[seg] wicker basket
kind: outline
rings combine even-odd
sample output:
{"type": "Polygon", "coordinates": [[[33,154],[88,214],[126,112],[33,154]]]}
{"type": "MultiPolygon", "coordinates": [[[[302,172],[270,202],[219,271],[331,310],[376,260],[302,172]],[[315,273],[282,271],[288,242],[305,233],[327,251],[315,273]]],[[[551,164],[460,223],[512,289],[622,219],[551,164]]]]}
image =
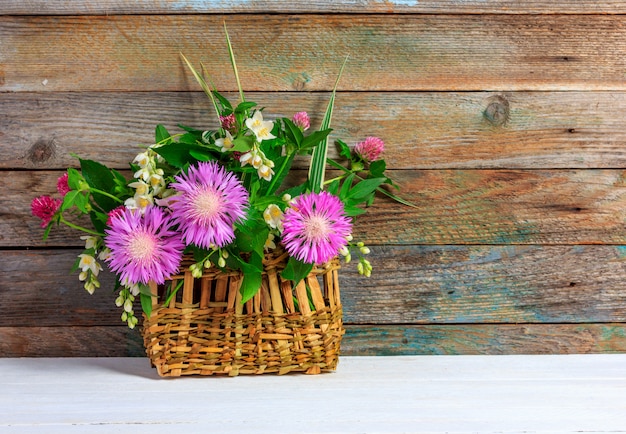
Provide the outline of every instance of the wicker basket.
{"type": "Polygon", "coordinates": [[[192,261],[183,264],[185,273],[171,278],[174,287],[182,280],[182,287],[167,306],[157,304],[156,300],[162,300],[165,285],[151,285],[155,302],[150,318],[144,317],[143,336],[147,354],[160,376],[169,376],[226,374],[230,376],[249,374],[302,372],[312,374],[334,370],[337,366],[341,340],[344,333],[338,278],[339,261],[334,260],[322,267],[315,267],[309,275],[294,288],[291,281],[281,279],[280,274],[287,261],[287,254],[265,257],[261,288],[258,293],[246,303],[241,303],[240,287],[243,275],[238,271],[226,273],[214,267],[206,269],[202,277],[194,279],[187,267],[192,261]]]}

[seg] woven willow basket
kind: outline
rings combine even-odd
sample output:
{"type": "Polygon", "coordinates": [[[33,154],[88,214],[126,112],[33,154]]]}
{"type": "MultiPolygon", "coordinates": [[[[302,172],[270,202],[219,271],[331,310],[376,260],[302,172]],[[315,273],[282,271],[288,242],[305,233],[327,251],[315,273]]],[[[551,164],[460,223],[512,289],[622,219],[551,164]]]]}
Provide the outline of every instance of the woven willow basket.
{"type": "Polygon", "coordinates": [[[309,275],[294,288],[291,281],[281,279],[280,274],[287,262],[287,254],[265,257],[261,288],[251,300],[242,305],[239,291],[243,275],[239,271],[225,272],[213,267],[205,270],[202,278],[193,278],[188,268],[192,261],[183,262],[184,273],[171,278],[174,288],[182,279],[183,283],[175,298],[166,305],[157,304],[157,300],[163,300],[165,285],[150,284],[155,302],[149,319],[144,315],[143,337],[147,354],[160,376],[175,377],[187,375],[203,375],[224,374],[228,375],[301,372],[313,374],[336,369],[342,336],[344,332],[338,280],[339,261],[335,259],[321,267],[315,267],[309,275]]]}

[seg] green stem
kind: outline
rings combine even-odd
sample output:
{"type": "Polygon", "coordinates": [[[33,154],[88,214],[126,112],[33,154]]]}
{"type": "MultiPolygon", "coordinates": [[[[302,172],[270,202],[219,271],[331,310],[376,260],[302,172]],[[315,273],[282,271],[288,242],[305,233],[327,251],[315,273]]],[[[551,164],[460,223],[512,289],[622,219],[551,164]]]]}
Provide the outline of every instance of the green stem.
{"type": "Polygon", "coordinates": [[[61,215],[60,218],[60,222],[71,228],[82,231],[89,234],[97,236],[102,237],[105,235],[96,231],[80,226],[68,221],[61,215]]]}
{"type": "MultiPolygon", "coordinates": [[[[121,199],[111,194],[101,190],[89,187],[91,188],[87,189],[92,193],[96,193],[110,198],[114,200],[119,203],[123,203],[125,202],[121,199]]],[[[83,190],[81,191],[85,191],[87,190],[83,190]]]]}
{"type": "Polygon", "coordinates": [[[324,183],[324,185],[327,185],[335,181],[338,181],[343,179],[347,177],[348,176],[347,172],[346,174],[336,177],[332,179],[326,180],[324,183]]]}
{"type": "Polygon", "coordinates": [[[295,154],[295,152],[288,156],[290,157],[285,158],[283,162],[277,172],[273,176],[267,191],[268,191],[268,195],[269,195],[273,194],[276,182],[280,177],[281,173],[282,173],[293,158],[295,154]]]}

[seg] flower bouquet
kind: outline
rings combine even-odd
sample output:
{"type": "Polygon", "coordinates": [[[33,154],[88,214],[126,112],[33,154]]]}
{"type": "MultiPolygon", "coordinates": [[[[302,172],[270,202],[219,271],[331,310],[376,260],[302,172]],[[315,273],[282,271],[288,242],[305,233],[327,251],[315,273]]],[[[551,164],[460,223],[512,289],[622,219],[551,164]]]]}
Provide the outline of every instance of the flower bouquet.
{"type": "Polygon", "coordinates": [[[85,249],[73,266],[90,294],[101,286],[98,279],[104,262],[117,275],[116,303],[122,310],[121,318],[132,329],[139,323],[133,308],[138,297],[143,311],[143,337],[148,355],[161,376],[300,372],[315,373],[336,368],[343,329],[338,277],[339,257],[348,264],[355,253],[359,273],[369,277],[372,267],[366,256],[370,249],[351,237],[353,221],[373,201],[376,190],[403,202],[380,186],[393,183],[385,174],[382,139],[370,137],[352,147],[337,139],[341,163],[328,158],[327,152],[335,94],[333,90],[320,130],[311,131],[309,116],[304,112],[272,120],[256,103],[246,99],[241,87],[232,47],[226,32],[229,54],[239,89],[239,101],[235,106],[208,83],[204,65],[199,73],[183,55],[185,61],[214,106],[220,124],[216,130],[202,130],[181,126],[182,134],[171,135],[162,125],[157,126],[154,143],[144,148],[130,164],[132,179],[95,161],[78,158],[80,169],[70,168],[58,180],[59,199],[47,195],[33,199],[31,212],[40,219],[46,236],[52,227],[61,223],[84,232],[85,249]],[[291,170],[295,159],[310,158],[308,175],[298,178],[298,170],[291,170]],[[334,179],[324,179],[327,164],[337,170],[334,179]],[[92,225],[76,223],[87,219],[92,225]]]}

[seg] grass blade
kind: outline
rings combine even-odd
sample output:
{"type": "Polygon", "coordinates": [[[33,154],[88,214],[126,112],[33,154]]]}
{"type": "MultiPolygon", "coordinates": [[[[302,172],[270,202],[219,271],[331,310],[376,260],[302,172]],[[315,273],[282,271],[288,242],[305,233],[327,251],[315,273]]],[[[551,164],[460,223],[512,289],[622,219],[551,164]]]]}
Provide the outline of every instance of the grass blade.
{"type": "MultiPolygon", "coordinates": [[[[329,137],[327,137],[314,148],[309,169],[308,179],[309,183],[309,186],[313,192],[320,192],[323,188],[325,173],[325,169],[328,151],[328,147],[329,137]]],[[[325,114],[321,126],[321,130],[325,130],[330,128],[333,111],[336,92],[337,87],[348,59],[347,56],[342,65],[333,88],[325,114]]]]}

